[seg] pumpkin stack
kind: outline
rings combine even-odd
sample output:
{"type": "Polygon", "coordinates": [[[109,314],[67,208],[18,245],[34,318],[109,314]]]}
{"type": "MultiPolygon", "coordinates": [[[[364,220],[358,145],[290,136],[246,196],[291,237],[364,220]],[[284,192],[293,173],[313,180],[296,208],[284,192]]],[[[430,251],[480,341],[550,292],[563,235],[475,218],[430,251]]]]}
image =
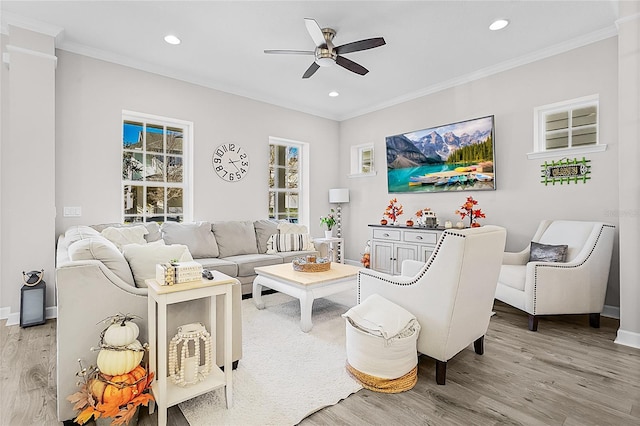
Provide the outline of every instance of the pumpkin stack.
{"type": "Polygon", "coordinates": [[[120,314],[107,319],[111,323],[101,334],[100,349],[97,359],[97,365],[100,373],[89,382],[89,389],[98,403],[118,407],[126,404],[142,392],[148,384],[147,372],[141,364],[145,349],[138,339],[139,329],[130,316],[120,314]]]}

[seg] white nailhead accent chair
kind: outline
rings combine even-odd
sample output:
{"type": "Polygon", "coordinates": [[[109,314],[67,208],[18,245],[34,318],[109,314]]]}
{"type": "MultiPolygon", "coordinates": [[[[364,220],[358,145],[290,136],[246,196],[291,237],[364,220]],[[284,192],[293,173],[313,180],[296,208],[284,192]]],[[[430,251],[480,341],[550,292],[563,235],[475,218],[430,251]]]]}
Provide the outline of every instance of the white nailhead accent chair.
{"type": "Polygon", "coordinates": [[[358,303],[376,293],[402,307],[415,315],[421,328],[417,343],[418,352],[436,359],[436,380],[438,384],[445,385],[447,361],[474,342],[475,353],[482,355],[484,348],[484,336],[488,328],[506,239],[506,229],[496,226],[488,225],[477,228],[444,231],[433,254],[426,263],[409,260],[403,262],[401,275],[394,276],[367,269],[360,271],[357,279],[358,303]]]}
{"type": "Polygon", "coordinates": [[[496,299],[515,307],[529,314],[528,329],[536,332],[540,315],[575,314],[590,314],[589,321],[592,327],[598,328],[605,297],[612,254],[615,230],[613,225],[600,222],[553,220],[543,220],[531,241],[549,245],[568,245],[566,261],[560,263],[534,261],[529,263],[530,246],[517,253],[505,253],[496,291],[496,299]]]}

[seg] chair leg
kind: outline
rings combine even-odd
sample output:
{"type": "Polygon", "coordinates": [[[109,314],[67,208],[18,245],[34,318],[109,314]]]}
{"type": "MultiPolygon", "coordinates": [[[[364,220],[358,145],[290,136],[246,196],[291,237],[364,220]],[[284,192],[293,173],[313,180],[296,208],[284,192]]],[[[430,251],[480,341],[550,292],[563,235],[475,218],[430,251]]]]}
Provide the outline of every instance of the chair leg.
{"type": "Polygon", "coordinates": [[[436,360],[436,381],[438,385],[445,385],[446,375],[446,370],[447,362],[436,360]]]}
{"type": "Polygon", "coordinates": [[[484,351],[484,336],[481,336],[481,337],[474,341],[474,347],[475,353],[479,355],[483,355],[484,351]]]}
{"type": "Polygon", "coordinates": [[[589,323],[592,328],[600,328],[600,313],[593,313],[589,314],[589,323]]]}
{"type": "Polygon", "coordinates": [[[538,317],[534,315],[529,314],[528,319],[528,329],[531,331],[537,331],[538,327],[538,317]]]}

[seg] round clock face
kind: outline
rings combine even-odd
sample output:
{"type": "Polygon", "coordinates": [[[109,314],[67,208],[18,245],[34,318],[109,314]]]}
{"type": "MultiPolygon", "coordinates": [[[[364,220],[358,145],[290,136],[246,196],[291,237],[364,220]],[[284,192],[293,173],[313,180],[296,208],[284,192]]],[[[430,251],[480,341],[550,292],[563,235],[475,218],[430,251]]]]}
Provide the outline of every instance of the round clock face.
{"type": "Polygon", "coordinates": [[[231,143],[219,145],[214,151],[212,159],[212,164],[215,171],[219,177],[229,182],[241,180],[248,172],[249,168],[249,160],[246,151],[238,145],[231,143]]]}

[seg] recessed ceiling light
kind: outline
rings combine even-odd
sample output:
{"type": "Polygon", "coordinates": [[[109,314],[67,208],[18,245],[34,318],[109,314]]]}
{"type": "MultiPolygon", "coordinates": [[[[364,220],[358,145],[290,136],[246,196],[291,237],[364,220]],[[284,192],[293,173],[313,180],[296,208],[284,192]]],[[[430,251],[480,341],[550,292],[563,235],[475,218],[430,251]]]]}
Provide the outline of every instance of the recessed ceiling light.
{"type": "Polygon", "coordinates": [[[339,93],[336,91],[331,91],[330,93],[329,91],[329,96],[331,97],[335,97],[339,96],[339,93]]]}
{"type": "Polygon", "coordinates": [[[498,19],[496,20],[490,24],[489,29],[493,31],[501,30],[502,29],[509,25],[509,21],[505,19],[498,19]]]}
{"type": "Polygon", "coordinates": [[[181,41],[177,36],[173,35],[168,35],[164,37],[164,40],[168,43],[173,45],[177,45],[181,43],[181,41]]]}

